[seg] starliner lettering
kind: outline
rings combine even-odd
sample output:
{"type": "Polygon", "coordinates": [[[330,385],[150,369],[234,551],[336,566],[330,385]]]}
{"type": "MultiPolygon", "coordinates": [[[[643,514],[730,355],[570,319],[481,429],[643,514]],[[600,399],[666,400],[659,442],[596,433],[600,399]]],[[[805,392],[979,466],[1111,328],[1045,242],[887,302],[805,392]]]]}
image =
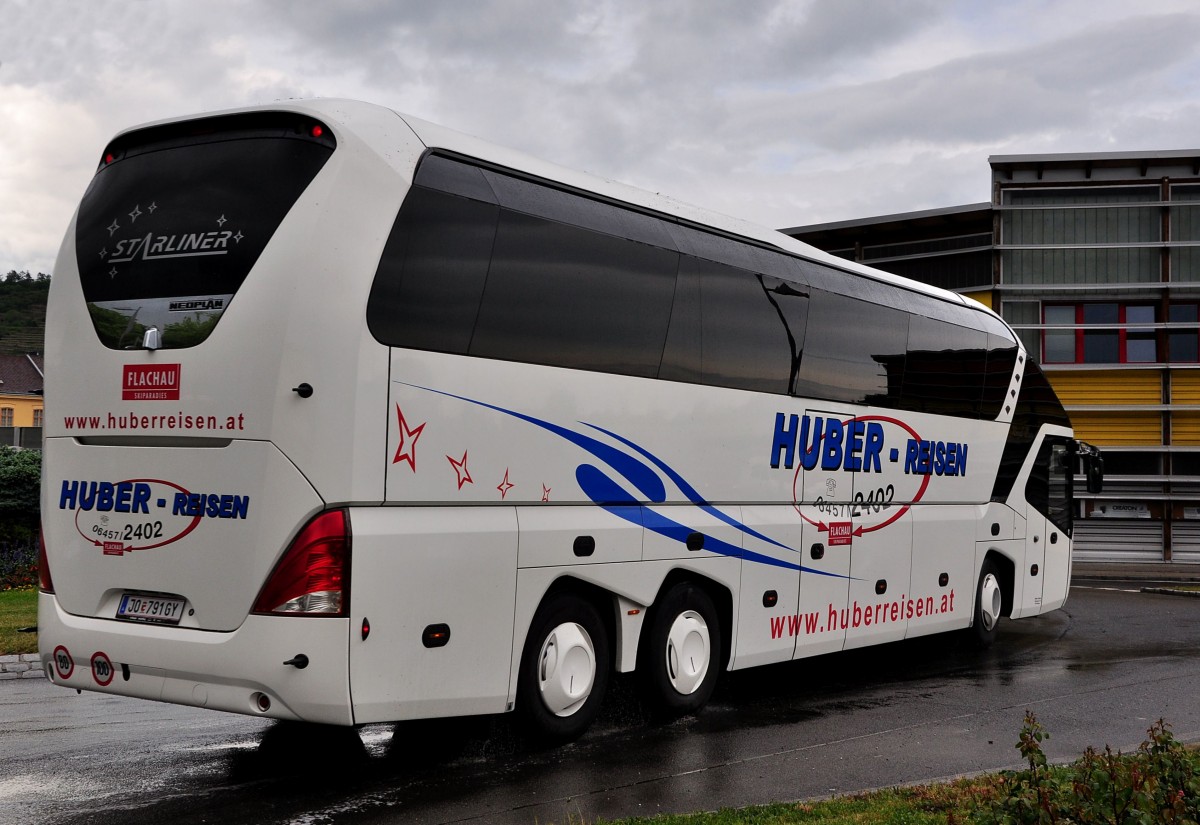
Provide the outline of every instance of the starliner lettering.
{"type": "Polygon", "coordinates": [[[227,254],[229,241],[234,238],[234,232],[227,230],[215,230],[205,232],[167,235],[156,235],[149,233],[142,237],[123,240],[117,242],[109,263],[129,262],[138,258],[145,260],[161,258],[184,257],[227,254]]]}

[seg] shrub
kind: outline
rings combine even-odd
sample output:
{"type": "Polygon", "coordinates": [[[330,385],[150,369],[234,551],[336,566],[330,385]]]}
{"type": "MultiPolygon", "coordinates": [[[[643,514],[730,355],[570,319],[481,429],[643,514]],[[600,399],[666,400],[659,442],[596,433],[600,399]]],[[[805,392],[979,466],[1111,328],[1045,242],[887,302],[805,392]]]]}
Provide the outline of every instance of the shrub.
{"type": "Polygon", "coordinates": [[[36,586],[38,581],[37,559],[38,551],[37,537],[31,539],[23,541],[0,540],[0,590],[18,589],[36,586]]]}
{"type": "Polygon", "coordinates": [[[40,505],[41,452],[36,450],[20,450],[4,447],[0,451],[0,590],[34,586],[37,582],[37,563],[40,522],[40,505]]]}
{"type": "Polygon", "coordinates": [[[1068,823],[1108,823],[1112,825],[1161,823],[1196,824],[1200,815],[1200,754],[1183,747],[1172,735],[1168,724],[1161,719],[1148,730],[1147,740],[1132,754],[1124,755],[1107,747],[1101,753],[1090,747],[1073,766],[1050,767],[1041,744],[1048,735],[1033,713],[1027,711],[1017,747],[1029,765],[1027,770],[1003,774],[995,797],[982,803],[972,815],[972,821],[984,825],[1022,825],[1068,823]]]}

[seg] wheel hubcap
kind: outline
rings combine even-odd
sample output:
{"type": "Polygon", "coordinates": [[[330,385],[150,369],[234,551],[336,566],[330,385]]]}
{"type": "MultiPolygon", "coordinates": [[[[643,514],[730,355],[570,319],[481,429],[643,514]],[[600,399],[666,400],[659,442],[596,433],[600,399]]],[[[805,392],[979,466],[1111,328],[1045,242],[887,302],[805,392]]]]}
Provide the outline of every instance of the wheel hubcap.
{"type": "Polygon", "coordinates": [[[708,627],[703,617],[695,611],[688,610],[679,614],[672,624],[667,638],[666,653],[666,663],[668,679],[676,691],[683,695],[689,695],[698,689],[706,676],[711,661],[710,636],[708,627]]]}
{"type": "Polygon", "coordinates": [[[543,705],[558,717],[569,717],[581,708],[590,694],[596,675],[596,654],[591,638],[581,625],[574,623],[564,623],[554,628],[542,645],[538,659],[538,682],[543,705]]]}
{"type": "Polygon", "coordinates": [[[993,574],[989,573],[985,576],[980,589],[980,615],[984,630],[990,632],[996,625],[1001,615],[1002,603],[1002,596],[999,582],[993,574]]]}

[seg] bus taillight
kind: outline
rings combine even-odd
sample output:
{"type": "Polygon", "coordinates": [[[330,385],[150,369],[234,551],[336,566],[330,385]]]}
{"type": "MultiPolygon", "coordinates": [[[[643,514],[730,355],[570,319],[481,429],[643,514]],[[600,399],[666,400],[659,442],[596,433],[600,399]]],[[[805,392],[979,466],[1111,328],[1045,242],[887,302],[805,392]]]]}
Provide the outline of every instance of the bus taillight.
{"type": "Polygon", "coordinates": [[[52,594],[55,592],[53,583],[48,563],[44,533],[39,530],[39,545],[38,570],[39,588],[41,592],[52,594]]]}
{"type": "Polygon", "coordinates": [[[322,616],[345,616],[348,609],[350,550],[350,533],[348,517],[344,510],[332,510],[317,515],[300,531],[267,581],[254,605],[252,612],[256,614],[322,616]]]}

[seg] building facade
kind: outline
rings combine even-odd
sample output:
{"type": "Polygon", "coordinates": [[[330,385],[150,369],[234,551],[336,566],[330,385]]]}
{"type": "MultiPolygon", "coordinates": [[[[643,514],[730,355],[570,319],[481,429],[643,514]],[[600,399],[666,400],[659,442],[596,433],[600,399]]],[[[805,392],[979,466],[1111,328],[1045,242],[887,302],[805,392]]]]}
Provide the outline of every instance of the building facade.
{"type": "Polygon", "coordinates": [[[0,354],[0,446],[11,446],[40,449],[44,414],[43,382],[43,357],[39,354],[0,354]]]}
{"type": "Polygon", "coordinates": [[[1014,327],[1030,352],[1035,354],[1071,416],[1078,437],[1103,448],[1106,465],[1105,491],[1096,495],[1082,494],[1076,529],[1078,557],[1118,560],[1200,561],[1200,151],[991,156],[992,188],[990,203],[787,229],[788,234],[840,256],[962,293],[993,307],[1014,327]]]}

